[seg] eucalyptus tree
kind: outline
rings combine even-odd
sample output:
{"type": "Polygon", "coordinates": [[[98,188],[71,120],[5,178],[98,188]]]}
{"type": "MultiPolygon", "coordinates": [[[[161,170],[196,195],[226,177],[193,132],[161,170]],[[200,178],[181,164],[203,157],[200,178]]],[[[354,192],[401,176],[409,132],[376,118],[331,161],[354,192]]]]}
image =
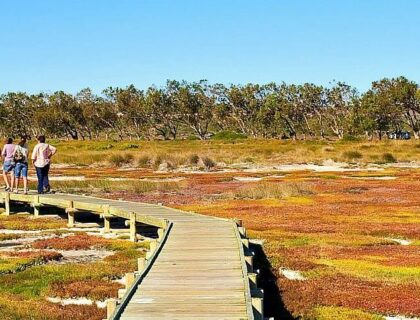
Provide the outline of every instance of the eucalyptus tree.
{"type": "Polygon", "coordinates": [[[359,98],[357,90],[343,82],[338,82],[330,88],[326,89],[327,104],[325,110],[325,121],[330,130],[339,138],[342,139],[347,132],[351,129],[352,121],[354,114],[355,106],[359,98]]]}
{"type": "Polygon", "coordinates": [[[180,125],[180,115],[176,107],[173,94],[169,90],[161,89],[154,87],[150,87],[146,93],[145,103],[147,116],[149,125],[154,131],[157,136],[167,140],[171,138],[176,140],[180,125]]]}

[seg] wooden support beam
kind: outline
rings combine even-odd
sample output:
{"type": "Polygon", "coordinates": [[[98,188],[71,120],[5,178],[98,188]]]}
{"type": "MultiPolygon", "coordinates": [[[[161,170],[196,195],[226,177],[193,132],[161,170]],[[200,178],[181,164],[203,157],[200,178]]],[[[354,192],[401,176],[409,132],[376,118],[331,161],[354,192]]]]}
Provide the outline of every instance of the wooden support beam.
{"type": "Polygon", "coordinates": [[[5,211],[5,215],[10,215],[10,194],[9,192],[5,192],[4,195],[5,211]]]}
{"type": "Polygon", "coordinates": [[[107,300],[107,319],[111,319],[111,318],[117,307],[117,300],[112,298],[107,300]]]}
{"type": "Polygon", "coordinates": [[[249,250],[249,240],[247,239],[241,239],[241,241],[245,249],[249,250]]]}
{"type": "Polygon", "coordinates": [[[136,242],[136,214],[134,212],[130,212],[129,216],[130,230],[129,229],[130,235],[130,241],[135,242],[136,242]]]}
{"type": "Polygon", "coordinates": [[[247,238],[246,232],[246,228],[244,227],[238,227],[239,234],[244,238],[247,238]]]}
{"type": "Polygon", "coordinates": [[[73,201],[69,201],[68,204],[67,208],[65,210],[68,215],[68,228],[72,228],[74,227],[75,219],[75,214],[77,210],[74,208],[74,204],[73,201]]]}
{"type": "Polygon", "coordinates": [[[142,258],[138,258],[137,261],[138,266],[137,270],[138,268],[138,273],[142,273],[146,266],[146,260],[143,256],[142,258]]]}
{"type": "Polygon", "coordinates": [[[237,225],[238,227],[242,227],[243,225],[243,221],[240,219],[234,218],[233,220],[237,225]]]}
{"type": "Polygon", "coordinates": [[[257,283],[257,279],[258,273],[248,273],[248,277],[250,285],[250,289],[253,290],[257,290],[258,288],[257,283]]]}
{"type": "Polygon", "coordinates": [[[257,320],[264,320],[263,300],[263,298],[259,297],[258,297],[252,297],[251,300],[252,300],[252,304],[254,315],[254,319],[257,320]]]}
{"type": "Polygon", "coordinates": [[[135,274],[133,273],[126,273],[125,276],[125,287],[126,289],[130,288],[133,284],[135,280],[135,274]]]}
{"type": "Polygon", "coordinates": [[[245,256],[245,259],[248,269],[249,272],[253,272],[253,256],[245,256]]]}

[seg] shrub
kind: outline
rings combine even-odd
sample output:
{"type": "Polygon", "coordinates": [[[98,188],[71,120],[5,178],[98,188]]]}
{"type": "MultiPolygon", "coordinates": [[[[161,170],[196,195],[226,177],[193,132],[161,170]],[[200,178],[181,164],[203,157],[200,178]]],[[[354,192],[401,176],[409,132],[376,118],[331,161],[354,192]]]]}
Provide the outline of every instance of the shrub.
{"type": "Polygon", "coordinates": [[[209,170],[215,167],[216,165],[216,164],[212,159],[208,157],[203,157],[205,158],[202,158],[203,163],[206,169],[209,170]]]}
{"type": "Polygon", "coordinates": [[[130,143],[126,143],[128,144],[123,144],[121,147],[122,150],[133,149],[138,149],[139,147],[139,145],[130,143]]]}
{"type": "Polygon", "coordinates": [[[196,154],[191,154],[189,157],[189,163],[192,165],[197,165],[200,159],[200,157],[196,154]]]}
{"type": "Polygon", "coordinates": [[[231,131],[220,131],[213,135],[212,140],[229,140],[242,139],[246,139],[247,137],[246,135],[239,133],[231,131]]]}
{"type": "Polygon", "coordinates": [[[357,160],[362,158],[363,157],[362,153],[361,153],[357,151],[347,151],[343,153],[343,156],[346,160],[351,161],[357,160]]]}
{"type": "Polygon", "coordinates": [[[123,165],[130,164],[134,160],[134,156],[132,154],[128,153],[124,154],[112,154],[109,158],[110,163],[115,166],[119,167],[123,165]]]}
{"type": "Polygon", "coordinates": [[[397,159],[390,153],[386,153],[382,154],[382,159],[384,163],[393,163],[397,162],[397,159]]]}

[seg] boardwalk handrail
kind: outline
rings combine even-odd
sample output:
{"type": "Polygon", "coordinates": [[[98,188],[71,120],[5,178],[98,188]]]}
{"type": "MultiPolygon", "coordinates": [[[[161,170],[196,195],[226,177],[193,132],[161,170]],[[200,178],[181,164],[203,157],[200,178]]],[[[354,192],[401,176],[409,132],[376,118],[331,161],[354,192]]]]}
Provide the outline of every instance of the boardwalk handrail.
{"type": "MultiPolygon", "coordinates": [[[[80,211],[89,211],[98,214],[108,222],[108,233],[109,231],[109,219],[113,217],[119,217],[128,220],[130,227],[130,239],[136,241],[136,230],[135,226],[137,222],[149,225],[159,228],[158,237],[158,241],[151,242],[151,249],[146,255],[146,260],[142,259],[142,267],[135,274],[134,280],[126,281],[126,289],[117,306],[115,299],[111,299],[113,305],[108,311],[108,320],[115,320],[119,319],[130,302],[137,289],[142,283],[153,266],[168,239],[171,230],[175,222],[166,219],[165,214],[159,216],[147,214],[148,209],[164,208],[170,212],[175,212],[209,218],[203,215],[192,212],[188,212],[177,209],[167,208],[160,205],[155,205],[143,203],[124,201],[127,203],[132,203],[138,205],[137,209],[129,207],[123,209],[119,204],[120,200],[105,199],[83,195],[57,194],[52,195],[22,194],[15,194],[3,191],[0,195],[0,203],[4,203],[6,216],[10,214],[10,202],[13,201],[27,203],[34,207],[34,212],[35,216],[39,216],[39,210],[43,205],[59,207],[65,209],[69,216],[69,226],[74,223],[74,214],[80,211]]],[[[238,247],[243,284],[246,313],[248,319],[253,320],[262,319],[262,298],[254,297],[256,292],[255,287],[255,281],[252,282],[254,286],[250,287],[249,277],[255,277],[252,267],[252,261],[248,271],[248,262],[253,258],[245,255],[246,248],[249,248],[249,240],[241,238],[246,236],[245,228],[239,227],[237,223],[229,219],[213,217],[212,218],[232,223],[233,230],[238,247]],[[259,307],[255,307],[254,303],[256,298],[259,307]]],[[[104,228],[107,228],[105,223],[104,228]]]]}
{"type": "Polygon", "coordinates": [[[128,288],[126,292],[122,298],[120,303],[117,307],[113,314],[107,320],[112,320],[119,319],[123,312],[125,308],[134,294],[135,291],[152,267],[155,260],[162,249],[168,237],[170,231],[174,223],[170,222],[165,230],[161,241],[160,241],[158,246],[151,256],[147,261],[145,267],[141,272],[140,269],[136,277],[134,283],[128,288]]]}
{"type": "Polygon", "coordinates": [[[245,296],[247,312],[249,320],[254,320],[254,315],[253,308],[252,304],[251,291],[248,279],[248,270],[247,265],[245,259],[245,254],[243,245],[241,240],[241,236],[239,232],[237,223],[234,221],[232,221],[236,237],[237,240],[240,253],[241,265],[244,283],[245,291],[245,296]]]}

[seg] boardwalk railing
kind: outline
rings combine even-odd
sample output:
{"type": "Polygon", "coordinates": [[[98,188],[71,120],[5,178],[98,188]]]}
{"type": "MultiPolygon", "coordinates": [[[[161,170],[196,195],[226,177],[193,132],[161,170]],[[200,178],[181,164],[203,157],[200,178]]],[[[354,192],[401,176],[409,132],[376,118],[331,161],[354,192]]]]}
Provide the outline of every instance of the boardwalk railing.
{"type": "MultiPolygon", "coordinates": [[[[257,276],[258,272],[254,272],[253,263],[253,254],[249,247],[249,241],[246,236],[246,231],[241,221],[235,221],[219,218],[213,218],[156,205],[134,202],[113,200],[84,196],[64,194],[48,194],[44,195],[30,194],[26,195],[3,192],[0,196],[0,203],[4,204],[5,210],[4,215],[11,215],[11,202],[26,203],[32,205],[35,217],[39,216],[41,209],[46,206],[52,206],[65,209],[68,216],[68,226],[73,228],[77,213],[87,211],[98,215],[104,219],[104,232],[111,232],[110,220],[116,217],[125,219],[128,227],[131,241],[136,241],[137,237],[136,224],[140,223],[158,228],[158,239],[150,241],[150,249],[145,258],[138,259],[138,272],[125,274],[126,288],[119,291],[118,299],[109,299],[107,305],[107,320],[121,319],[127,307],[131,304],[134,295],[141,294],[143,282],[154,269],[154,264],[160,259],[160,255],[165,245],[171,237],[171,231],[176,223],[179,229],[173,237],[184,237],[184,231],[194,227],[201,228],[220,228],[233,230],[233,235],[218,234],[213,231],[209,236],[208,242],[217,244],[216,248],[223,253],[223,245],[218,243],[224,239],[225,243],[231,243],[229,239],[236,239],[230,246],[236,246],[239,256],[238,265],[240,277],[243,284],[243,307],[246,312],[241,316],[235,310],[239,307],[232,304],[232,310],[226,305],[226,314],[229,314],[229,319],[254,319],[259,320],[263,319],[263,292],[257,288],[257,276]],[[183,225],[188,227],[182,230],[183,225]],[[231,224],[231,228],[227,227],[231,224]]],[[[217,271],[213,276],[209,276],[208,285],[214,286],[214,277],[220,275],[217,271]]],[[[212,256],[212,252],[206,253],[207,245],[202,249],[204,256],[212,256]]],[[[213,310],[203,310],[203,312],[211,316],[213,310]]],[[[197,296],[198,302],[208,296],[197,296]]],[[[190,249],[182,247],[174,247],[178,250],[190,249]]],[[[223,273],[219,282],[223,284],[223,273]]],[[[212,304],[202,306],[211,308],[212,304]]],[[[162,259],[168,259],[168,253],[162,259]]],[[[183,258],[184,264],[186,259],[184,253],[183,258]]],[[[206,280],[199,278],[200,283],[206,280]]],[[[185,239],[181,244],[185,247],[185,239]]],[[[131,311],[130,319],[134,318],[131,311]]],[[[173,242],[169,248],[174,248],[173,242]]],[[[189,250],[196,250],[194,246],[189,250]]],[[[201,268],[204,262],[200,262],[201,268]]],[[[192,308],[194,302],[190,302],[192,308]]],[[[206,274],[201,277],[206,278],[206,274]]],[[[237,295],[234,290],[233,295],[237,295]]]]}

